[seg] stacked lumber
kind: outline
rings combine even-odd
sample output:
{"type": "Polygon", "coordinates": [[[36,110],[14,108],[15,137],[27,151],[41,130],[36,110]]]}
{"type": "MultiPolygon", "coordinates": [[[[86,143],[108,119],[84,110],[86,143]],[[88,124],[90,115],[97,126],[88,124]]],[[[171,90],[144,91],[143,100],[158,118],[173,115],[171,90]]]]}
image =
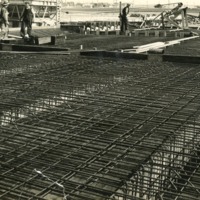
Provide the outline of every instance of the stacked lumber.
{"type": "Polygon", "coordinates": [[[184,41],[185,41],[198,38],[200,36],[191,36],[193,37],[181,38],[182,39],[173,40],[165,42],[156,42],[144,45],[138,46],[133,46],[133,49],[127,49],[123,50],[123,52],[136,53],[142,53],[151,51],[152,49],[156,50],[154,49],[163,49],[167,47],[179,44],[184,41]]]}

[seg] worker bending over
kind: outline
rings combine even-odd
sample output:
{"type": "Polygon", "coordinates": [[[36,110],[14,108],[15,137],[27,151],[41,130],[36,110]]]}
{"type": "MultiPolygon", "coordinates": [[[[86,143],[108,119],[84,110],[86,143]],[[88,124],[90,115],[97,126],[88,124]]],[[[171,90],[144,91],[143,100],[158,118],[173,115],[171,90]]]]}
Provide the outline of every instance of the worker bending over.
{"type": "Polygon", "coordinates": [[[180,10],[182,9],[183,3],[178,3],[178,5],[170,11],[168,12],[167,13],[168,16],[170,16],[170,19],[174,20],[176,17],[180,15],[180,10]]]}

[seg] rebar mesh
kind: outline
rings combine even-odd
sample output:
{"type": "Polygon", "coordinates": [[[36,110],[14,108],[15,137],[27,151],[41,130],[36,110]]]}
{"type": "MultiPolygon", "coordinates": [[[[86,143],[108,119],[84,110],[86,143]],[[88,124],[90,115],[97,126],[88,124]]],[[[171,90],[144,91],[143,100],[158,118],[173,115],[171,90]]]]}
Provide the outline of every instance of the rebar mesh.
{"type": "Polygon", "coordinates": [[[18,60],[10,62],[11,55],[2,59],[0,75],[1,89],[0,100],[1,118],[0,147],[0,199],[85,199],[89,200],[104,199],[117,199],[121,200],[140,199],[175,199],[199,199],[199,134],[200,128],[199,117],[200,109],[199,105],[200,97],[199,89],[200,83],[200,70],[197,65],[188,66],[184,65],[154,62],[142,61],[130,61],[107,59],[84,58],[77,55],[63,56],[58,56],[52,60],[51,56],[18,56],[18,60]]]}

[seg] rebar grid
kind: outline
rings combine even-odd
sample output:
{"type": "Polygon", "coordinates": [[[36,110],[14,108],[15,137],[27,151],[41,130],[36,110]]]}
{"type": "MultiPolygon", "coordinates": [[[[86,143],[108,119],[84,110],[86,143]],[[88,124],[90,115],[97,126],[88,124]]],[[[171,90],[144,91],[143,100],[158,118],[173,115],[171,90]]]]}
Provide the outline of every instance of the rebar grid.
{"type": "MultiPolygon", "coordinates": [[[[26,62],[20,64],[14,63],[7,66],[7,73],[1,73],[1,105],[0,160],[0,199],[85,199],[89,200],[102,199],[188,199],[198,199],[199,195],[198,185],[199,179],[199,133],[200,129],[199,116],[199,102],[200,98],[199,89],[200,79],[198,66],[175,66],[168,63],[162,66],[157,63],[153,63],[138,61],[117,61],[110,59],[101,60],[92,58],[81,58],[75,55],[69,57],[59,56],[52,61],[45,62],[48,57],[37,57],[36,63],[30,67],[26,62]],[[19,71],[19,67],[24,70],[19,71]]],[[[35,59],[34,55],[27,58],[35,59]]],[[[21,60],[26,59],[26,55],[21,60]]]]}

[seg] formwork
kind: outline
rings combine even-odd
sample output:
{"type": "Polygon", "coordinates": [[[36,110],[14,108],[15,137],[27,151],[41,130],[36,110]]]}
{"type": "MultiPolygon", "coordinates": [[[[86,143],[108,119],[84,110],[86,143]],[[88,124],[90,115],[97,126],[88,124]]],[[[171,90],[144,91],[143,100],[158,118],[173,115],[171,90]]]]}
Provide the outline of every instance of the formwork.
{"type": "Polygon", "coordinates": [[[199,164],[200,158],[199,147],[200,137],[199,108],[200,94],[200,69],[198,64],[178,64],[131,60],[118,60],[111,58],[102,59],[81,57],[77,54],[53,57],[46,55],[15,55],[1,54],[0,81],[0,125],[0,199],[6,200],[21,199],[47,199],[114,200],[131,200],[135,199],[156,200],[178,200],[199,199],[200,173],[199,164]]]}

